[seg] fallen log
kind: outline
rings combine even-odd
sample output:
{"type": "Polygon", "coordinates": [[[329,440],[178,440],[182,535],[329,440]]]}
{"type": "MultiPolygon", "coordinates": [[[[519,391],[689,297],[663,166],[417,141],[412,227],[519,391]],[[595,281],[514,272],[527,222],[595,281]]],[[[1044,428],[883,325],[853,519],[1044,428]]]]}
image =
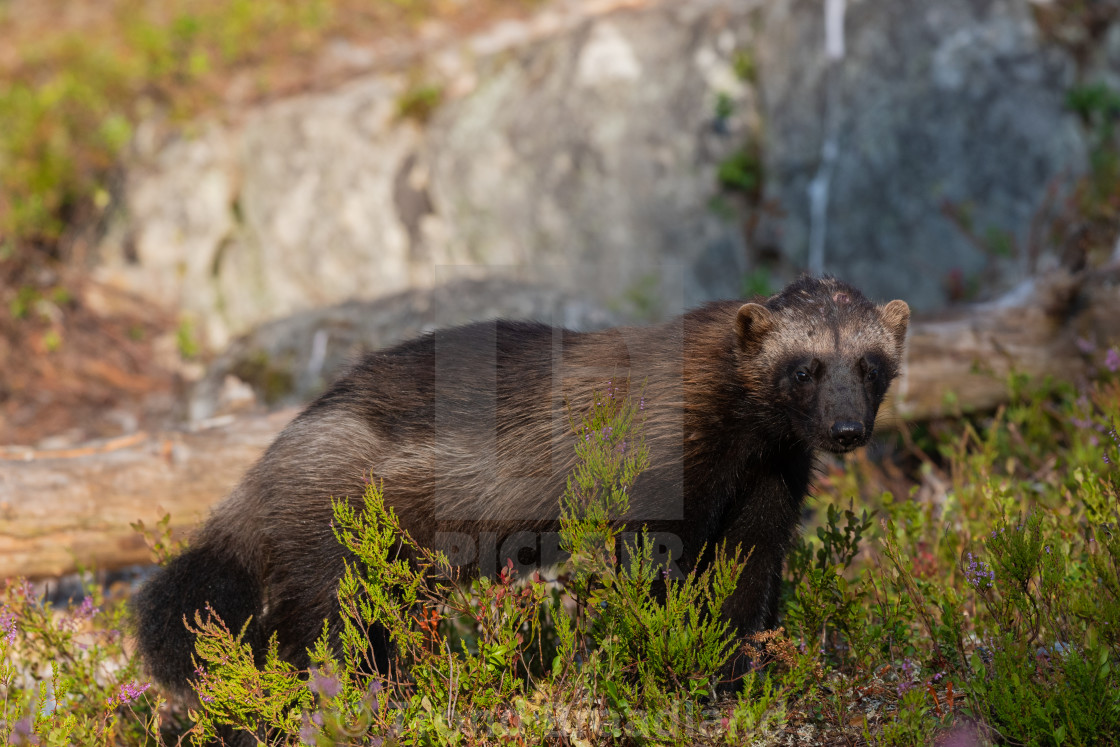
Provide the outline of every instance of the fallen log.
{"type": "Polygon", "coordinates": [[[1048,376],[1068,381],[1087,378],[1094,363],[1094,353],[1120,341],[1120,264],[1076,274],[1057,271],[1027,281],[1009,293],[993,301],[958,309],[939,317],[915,321],[910,327],[905,371],[895,387],[887,411],[905,422],[994,409],[1008,400],[1008,379],[1014,372],[1040,382],[1048,376]]]}
{"type": "MultiPolygon", "coordinates": [[[[39,451],[18,447],[0,448],[0,578],[18,575],[33,577],[57,576],[84,566],[108,569],[149,561],[150,555],[141,535],[129,526],[140,519],[150,528],[167,512],[173,535],[183,536],[227,492],[296,412],[287,410],[267,415],[242,415],[188,430],[156,434],[139,433],[113,441],[60,451],[39,451]]],[[[935,319],[917,320],[911,326],[906,369],[886,410],[887,425],[992,408],[1007,400],[1007,378],[1013,371],[1035,377],[1077,378],[1088,375],[1092,356],[1081,349],[1091,342],[1099,349],[1120,340],[1120,265],[1075,276],[1057,272],[1031,281],[994,302],[972,306],[935,319]]]]}
{"type": "Polygon", "coordinates": [[[151,562],[151,554],[142,536],[129,525],[139,520],[151,528],[169,512],[172,535],[182,537],[207,514],[210,506],[225,495],[295,413],[290,410],[270,414],[219,419],[200,428],[156,434],[142,433],[74,449],[37,451],[18,447],[0,448],[0,579],[20,575],[33,578],[56,576],[82,568],[110,569],[151,562]]]}

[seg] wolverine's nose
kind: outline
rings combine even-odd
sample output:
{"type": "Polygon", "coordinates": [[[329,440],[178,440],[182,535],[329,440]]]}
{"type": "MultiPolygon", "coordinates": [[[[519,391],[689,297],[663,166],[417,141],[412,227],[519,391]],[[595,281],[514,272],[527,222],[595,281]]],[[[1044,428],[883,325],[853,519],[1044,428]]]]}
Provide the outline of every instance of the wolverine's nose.
{"type": "Polygon", "coordinates": [[[864,436],[864,427],[862,423],[855,421],[838,421],[831,427],[831,436],[834,442],[843,449],[851,448],[860,443],[864,436]]]}

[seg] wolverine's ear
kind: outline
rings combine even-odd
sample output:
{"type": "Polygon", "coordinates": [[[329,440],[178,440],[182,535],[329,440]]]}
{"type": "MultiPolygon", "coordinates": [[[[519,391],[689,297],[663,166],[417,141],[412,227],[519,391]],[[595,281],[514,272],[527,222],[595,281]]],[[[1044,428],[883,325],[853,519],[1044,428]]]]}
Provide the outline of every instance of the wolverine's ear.
{"type": "Polygon", "coordinates": [[[910,318],[910,310],[908,304],[901,300],[894,300],[880,308],[880,315],[885,327],[894,336],[899,352],[903,349],[910,318]]]}
{"type": "Polygon", "coordinates": [[[741,349],[745,350],[758,347],[765,336],[773,327],[775,322],[773,315],[766,307],[756,303],[747,303],[739,308],[736,320],[736,331],[739,344],[741,349]]]}

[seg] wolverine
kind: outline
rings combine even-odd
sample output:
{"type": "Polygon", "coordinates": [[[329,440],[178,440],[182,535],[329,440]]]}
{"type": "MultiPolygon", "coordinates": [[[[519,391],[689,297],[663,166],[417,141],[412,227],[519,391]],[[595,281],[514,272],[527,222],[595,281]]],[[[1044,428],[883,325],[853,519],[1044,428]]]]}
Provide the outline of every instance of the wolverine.
{"type": "Polygon", "coordinates": [[[443,330],[366,355],[291,422],[193,537],[187,549],[155,574],[135,596],[133,612],[139,650],[152,676],[169,688],[189,694],[194,640],[183,622],[208,606],[259,652],[275,633],[282,657],[302,667],[325,619],[338,629],[337,587],[347,554],[332,532],[332,497],[360,502],[369,480],[377,480],[404,527],[420,545],[445,549],[448,536],[471,546],[464,558],[483,570],[526,559],[498,557],[511,546],[501,538],[557,531],[560,496],[575,459],[570,413],[607,389],[641,399],[642,436],[649,450],[649,467],[632,485],[630,511],[620,522],[676,541],[672,557],[682,572],[703,566],[702,547],[741,546],[748,560],[723,613],[741,635],[776,626],[782,565],[810,487],[816,452],[845,453],[868,443],[883,396],[900,371],[910,311],[903,300],[876,305],[851,286],[831,277],[804,277],[767,299],[712,302],[663,324],[583,333],[531,322],[484,322],[443,330]]]}

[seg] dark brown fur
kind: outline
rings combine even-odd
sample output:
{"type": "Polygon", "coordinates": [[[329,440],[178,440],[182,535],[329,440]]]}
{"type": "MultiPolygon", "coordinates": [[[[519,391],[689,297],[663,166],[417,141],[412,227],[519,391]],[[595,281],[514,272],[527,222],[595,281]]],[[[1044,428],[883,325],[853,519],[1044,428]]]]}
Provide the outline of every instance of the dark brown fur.
{"type": "MultiPolygon", "coordinates": [[[[744,633],[776,625],[781,566],[809,487],[815,450],[847,451],[867,442],[882,398],[900,363],[910,310],[900,300],[878,308],[856,290],[833,279],[804,278],[760,304],[712,303],[659,326],[578,333],[531,323],[495,322],[461,326],[368,355],[289,425],[199,532],[190,549],[152,579],[135,600],[139,648],[156,679],[182,688],[192,673],[190,641],[181,620],[208,601],[235,631],[252,615],[248,638],[258,649],[272,632],[278,634],[282,656],[301,665],[325,618],[337,616],[336,590],[344,556],[331,531],[330,496],[360,497],[370,476],[384,481],[384,494],[414,538],[428,545],[449,531],[479,539],[484,532],[555,531],[560,493],[574,457],[566,402],[581,408],[610,381],[616,390],[641,389],[651,466],[634,487],[630,523],[681,538],[681,569],[694,567],[699,549],[725,540],[754,551],[724,614],[744,633]]],[[[504,560],[482,549],[476,562],[491,569],[504,560]]]]}

